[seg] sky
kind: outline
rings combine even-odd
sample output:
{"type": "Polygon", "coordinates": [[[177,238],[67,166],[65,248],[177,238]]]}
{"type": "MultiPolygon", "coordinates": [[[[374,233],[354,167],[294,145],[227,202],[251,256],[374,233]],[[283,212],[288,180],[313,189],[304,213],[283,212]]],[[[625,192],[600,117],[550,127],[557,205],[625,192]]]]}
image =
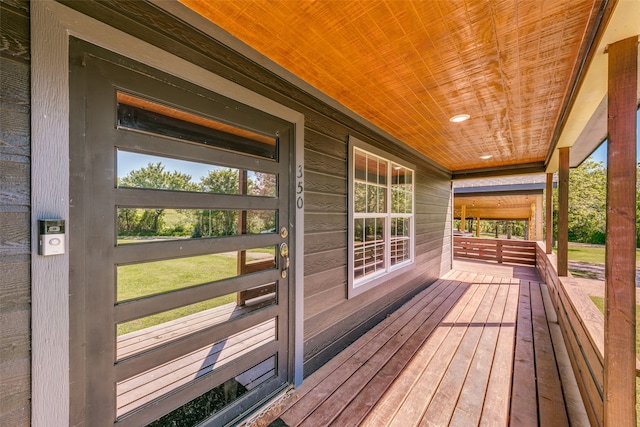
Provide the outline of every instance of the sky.
{"type": "MultiPolygon", "coordinates": [[[[607,161],[606,156],[607,158],[607,145],[606,140],[600,147],[593,152],[591,156],[592,160],[598,162],[602,161],[606,165],[607,161]]],[[[637,160],[640,160],[640,129],[639,131],[640,123],[640,110],[638,110],[637,117],[636,144],[637,150],[636,148],[637,154],[637,160]]]]}
{"type": "Polygon", "coordinates": [[[191,181],[195,183],[199,183],[202,177],[207,176],[209,172],[220,168],[218,167],[202,163],[185,161],[163,157],[160,157],[118,150],[117,159],[117,174],[120,179],[129,174],[131,171],[140,169],[147,166],[150,163],[161,163],[165,166],[165,170],[169,172],[177,171],[191,175],[191,181]]]}

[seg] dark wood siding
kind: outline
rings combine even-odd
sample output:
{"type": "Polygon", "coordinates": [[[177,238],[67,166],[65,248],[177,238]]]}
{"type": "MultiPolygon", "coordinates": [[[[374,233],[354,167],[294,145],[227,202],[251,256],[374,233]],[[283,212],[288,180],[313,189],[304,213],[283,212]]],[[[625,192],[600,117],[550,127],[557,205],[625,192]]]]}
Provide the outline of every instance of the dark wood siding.
{"type": "Polygon", "coordinates": [[[6,427],[30,425],[30,395],[31,385],[30,362],[30,191],[30,56],[29,33],[29,5],[27,1],[0,0],[0,215],[0,391],[0,425],[6,427]]]}
{"type": "Polygon", "coordinates": [[[305,374],[312,372],[391,311],[434,280],[450,266],[450,175],[438,170],[354,119],[331,107],[253,62],[145,2],[81,2],[62,0],[64,4],[181,57],[305,115],[305,257],[304,261],[305,283],[305,374]],[[347,299],[347,141],[349,134],[418,166],[416,172],[416,231],[416,268],[394,280],[393,284],[385,284],[353,299],[347,299]]]}

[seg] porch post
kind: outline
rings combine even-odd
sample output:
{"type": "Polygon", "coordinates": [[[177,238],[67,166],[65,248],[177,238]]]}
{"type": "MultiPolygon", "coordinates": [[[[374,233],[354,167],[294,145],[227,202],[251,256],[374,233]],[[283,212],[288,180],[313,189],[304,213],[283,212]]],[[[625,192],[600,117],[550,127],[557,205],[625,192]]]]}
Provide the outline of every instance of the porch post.
{"type": "Polygon", "coordinates": [[[553,234],[553,200],[552,195],[553,187],[553,173],[546,173],[546,187],[545,191],[546,201],[546,235],[545,239],[546,247],[546,254],[552,254],[553,234]]]}
{"type": "Polygon", "coordinates": [[[636,426],[635,401],[635,341],[636,217],[636,132],[638,36],[635,36],[609,45],[608,50],[608,113],[607,204],[605,272],[606,290],[604,344],[604,424],[608,426],[636,426]]]}
{"type": "Polygon", "coordinates": [[[466,205],[462,203],[461,210],[460,229],[461,232],[464,232],[466,228],[465,226],[466,218],[466,205]]]}
{"type": "Polygon", "coordinates": [[[480,217],[477,217],[476,228],[476,234],[475,232],[476,237],[480,237],[480,217]]]}
{"type": "Polygon", "coordinates": [[[537,195],[535,203],[535,233],[534,240],[539,241],[543,241],[543,230],[542,199],[543,201],[542,195],[537,195]]]}
{"type": "Polygon", "coordinates": [[[558,231],[557,268],[557,272],[559,276],[568,276],[568,200],[569,178],[569,147],[563,147],[559,149],[559,171],[558,194],[558,222],[557,227],[558,231]]]}

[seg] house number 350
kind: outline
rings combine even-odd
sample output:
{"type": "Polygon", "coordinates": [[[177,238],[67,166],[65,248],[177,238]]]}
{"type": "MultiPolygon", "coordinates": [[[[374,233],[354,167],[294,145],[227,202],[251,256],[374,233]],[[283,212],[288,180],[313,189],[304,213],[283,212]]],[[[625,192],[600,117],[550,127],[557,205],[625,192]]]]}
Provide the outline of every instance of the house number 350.
{"type": "Polygon", "coordinates": [[[304,205],[303,193],[304,191],[303,177],[304,177],[303,167],[300,165],[298,165],[296,174],[297,182],[296,192],[297,196],[296,201],[296,205],[298,209],[302,209],[304,205]]]}

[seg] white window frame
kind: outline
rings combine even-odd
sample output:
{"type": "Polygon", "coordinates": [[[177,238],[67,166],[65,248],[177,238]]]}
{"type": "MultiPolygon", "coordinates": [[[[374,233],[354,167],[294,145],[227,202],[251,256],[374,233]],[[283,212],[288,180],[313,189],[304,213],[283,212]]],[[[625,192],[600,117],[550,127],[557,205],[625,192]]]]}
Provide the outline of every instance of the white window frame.
{"type": "Polygon", "coordinates": [[[348,298],[352,298],[363,293],[415,268],[415,205],[416,167],[388,153],[378,149],[352,136],[349,136],[348,153],[349,162],[348,183],[348,298]],[[379,158],[387,162],[387,172],[386,213],[355,213],[355,206],[356,168],[355,169],[356,150],[365,154],[379,158]],[[379,218],[384,216],[384,267],[372,274],[355,279],[355,242],[354,231],[356,218],[379,218]],[[412,175],[411,204],[411,214],[392,213],[392,168],[394,164],[411,171],[412,175]],[[391,265],[391,221],[395,218],[409,218],[409,259],[395,265],[391,265]]]}

